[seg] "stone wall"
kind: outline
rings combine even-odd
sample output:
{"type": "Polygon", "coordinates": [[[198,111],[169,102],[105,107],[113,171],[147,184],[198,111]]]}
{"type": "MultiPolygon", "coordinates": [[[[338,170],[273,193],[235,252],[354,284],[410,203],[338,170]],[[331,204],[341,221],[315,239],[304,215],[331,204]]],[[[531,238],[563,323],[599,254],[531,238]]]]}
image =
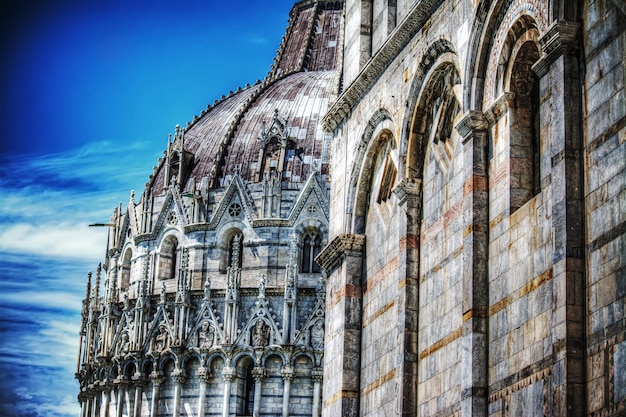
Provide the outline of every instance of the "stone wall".
{"type": "Polygon", "coordinates": [[[485,2],[461,1],[438,2],[346,2],[345,88],[321,123],[333,136],[330,238],[320,260],[329,273],[328,329],[324,399],[324,415],[526,415],[621,415],[625,398],[624,323],[624,209],[625,155],[624,53],[626,8],[616,1],[557,2],[516,0],[485,2]],[[387,195],[386,168],[390,160],[398,172],[387,195]],[[395,30],[385,35],[381,23],[396,10],[395,30]]]}

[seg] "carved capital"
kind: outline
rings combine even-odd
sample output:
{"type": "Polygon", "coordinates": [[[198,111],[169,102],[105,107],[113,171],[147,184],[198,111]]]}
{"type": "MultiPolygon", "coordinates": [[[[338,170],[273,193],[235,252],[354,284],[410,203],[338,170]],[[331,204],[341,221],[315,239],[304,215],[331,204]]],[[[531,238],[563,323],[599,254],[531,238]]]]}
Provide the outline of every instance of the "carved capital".
{"type": "Polygon", "coordinates": [[[266,377],[266,371],[264,367],[254,367],[252,370],[252,377],[257,381],[262,379],[266,377]]]}
{"type": "Polygon", "coordinates": [[[284,380],[292,380],[294,375],[294,371],[292,367],[288,366],[286,366],[281,369],[281,374],[284,380]]]}
{"type": "Polygon", "coordinates": [[[356,234],[340,234],[333,239],[321,252],[315,259],[316,262],[329,273],[339,266],[345,256],[350,254],[352,255],[363,256],[365,245],[365,236],[356,234]]]}
{"type": "Polygon", "coordinates": [[[172,379],[175,383],[179,384],[183,384],[186,380],[186,373],[184,369],[181,369],[177,368],[173,370],[172,375],[172,379]]]}
{"type": "Polygon", "coordinates": [[[579,48],[578,32],[579,34],[580,23],[566,20],[560,20],[552,23],[552,24],[543,36],[539,40],[542,47],[543,57],[533,65],[533,69],[540,78],[544,76],[548,71],[551,65],[560,56],[567,52],[570,53],[576,52],[579,48]]]}
{"type": "Polygon", "coordinates": [[[470,139],[476,131],[485,131],[489,128],[487,121],[482,112],[478,111],[470,110],[465,113],[460,121],[456,124],[455,128],[459,134],[463,139],[463,143],[470,139]]]}
{"type": "Polygon", "coordinates": [[[154,385],[160,385],[164,380],[163,374],[160,372],[155,370],[154,372],[153,370],[149,376],[150,379],[154,385]]]}
{"type": "Polygon", "coordinates": [[[197,378],[202,382],[203,382],[207,383],[213,376],[211,371],[210,368],[203,367],[199,367],[196,373],[197,378]]]}
{"type": "Polygon", "coordinates": [[[314,368],[311,373],[311,378],[312,376],[313,381],[320,382],[322,382],[323,378],[323,369],[321,368],[314,368]]]}
{"type": "Polygon", "coordinates": [[[228,366],[227,366],[223,368],[222,372],[222,376],[225,382],[229,382],[233,379],[236,374],[236,369],[232,367],[228,366]]]}
{"type": "Polygon", "coordinates": [[[484,116],[488,124],[488,128],[494,126],[503,115],[507,112],[509,108],[514,106],[515,93],[509,92],[503,92],[494,102],[484,113],[484,116]]]}
{"type": "Polygon", "coordinates": [[[136,387],[140,387],[144,386],[145,382],[145,378],[144,378],[142,373],[138,372],[131,377],[131,381],[132,385],[136,387]]]}
{"type": "Polygon", "coordinates": [[[417,178],[403,178],[399,183],[393,190],[397,197],[400,205],[405,203],[409,197],[418,197],[420,193],[422,185],[422,180],[417,178]]]}

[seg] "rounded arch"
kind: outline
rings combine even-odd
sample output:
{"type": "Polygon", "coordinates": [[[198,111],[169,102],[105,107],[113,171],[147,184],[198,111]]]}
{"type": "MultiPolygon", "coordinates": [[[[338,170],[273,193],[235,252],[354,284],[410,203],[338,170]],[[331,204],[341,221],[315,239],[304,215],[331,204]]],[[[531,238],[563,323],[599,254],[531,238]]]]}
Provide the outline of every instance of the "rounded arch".
{"type": "Polygon", "coordinates": [[[223,364],[227,364],[227,359],[224,353],[220,351],[214,351],[207,356],[205,360],[205,366],[208,367],[212,368],[214,366],[214,362],[221,360],[223,364]]]}
{"type": "Polygon", "coordinates": [[[414,86],[419,88],[413,97],[408,124],[408,140],[406,144],[406,169],[405,174],[407,178],[423,179],[424,165],[429,152],[434,151],[434,157],[439,163],[442,170],[447,174],[452,163],[452,158],[456,147],[454,126],[462,111],[461,100],[461,79],[459,74],[457,56],[450,52],[445,52],[432,61],[429,60],[428,71],[421,77],[415,80],[414,86]]]}
{"type": "MultiPolygon", "coordinates": [[[[371,184],[374,166],[379,153],[383,147],[388,145],[393,149],[397,149],[397,144],[394,133],[396,129],[392,117],[386,109],[379,109],[372,117],[367,124],[361,139],[350,175],[350,184],[347,205],[348,215],[348,225],[355,234],[364,233],[365,221],[371,188],[371,184]]],[[[396,167],[399,162],[396,154],[394,158],[396,167]]]]}
{"type": "Polygon", "coordinates": [[[218,234],[219,238],[219,244],[220,258],[219,269],[221,273],[226,273],[229,267],[235,261],[237,267],[241,267],[243,259],[243,244],[244,238],[243,229],[244,231],[243,225],[235,224],[237,225],[232,224],[226,227],[218,234]]]}
{"type": "Polygon", "coordinates": [[[246,350],[242,350],[237,353],[232,357],[231,362],[232,366],[239,367],[243,364],[247,365],[249,360],[250,362],[251,363],[256,364],[256,362],[254,354],[250,351],[246,350]]]}
{"type": "Polygon", "coordinates": [[[166,353],[160,357],[158,361],[156,370],[163,373],[166,366],[170,361],[174,366],[175,368],[178,363],[178,358],[172,353],[166,353]]]}
{"type": "Polygon", "coordinates": [[[123,254],[119,268],[120,270],[119,277],[120,275],[120,282],[118,288],[123,291],[125,291],[129,289],[131,278],[131,272],[133,257],[133,249],[131,245],[127,245],[123,250],[123,254]]]}
{"type": "Polygon", "coordinates": [[[157,276],[159,280],[163,280],[172,279],[176,277],[180,259],[179,253],[180,247],[180,238],[177,233],[167,233],[161,240],[158,251],[158,263],[157,276]]]}
{"type": "Polygon", "coordinates": [[[470,33],[469,48],[467,56],[464,75],[463,106],[465,110],[481,110],[485,102],[490,100],[485,97],[485,93],[493,90],[496,73],[500,51],[496,46],[502,44],[514,23],[521,17],[526,16],[530,17],[535,23],[539,33],[544,33],[548,25],[549,14],[545,3],[539,4],[538,0],[498,0],[494,2],[480,2],[477,9],[470,33]]]}
{"type": "Polygon", "coordinates": [[[281,351],[274,349],[270,349],[263,353],[263,354],[260,361],[261,365],[261,366],[266,367],[266,364],[267,360],[273,357],[278,357],[284,367],[286,363],[287,365],[287,360],[285,356],[281,351]]]}
{"type": "Polygon", "coordinates": [[[298,358],[305,357],[310,361],[311,365],[315,365],[315,359],[313,353],[309,351],[305,350],[306,351],[299,351],[297,352],[291,357],[290,366],[294,366],[298,358]]]}
{"type": "Polygon", "coordinates": [[[202,364],[202,358],[200,354],[192,351],[193,352],[188,352],[186,355],[181,358],[180,363],[180,367],[182,368],[186,368],[188,364],[188,362],[196,360],[199,364],[202,364]]]}

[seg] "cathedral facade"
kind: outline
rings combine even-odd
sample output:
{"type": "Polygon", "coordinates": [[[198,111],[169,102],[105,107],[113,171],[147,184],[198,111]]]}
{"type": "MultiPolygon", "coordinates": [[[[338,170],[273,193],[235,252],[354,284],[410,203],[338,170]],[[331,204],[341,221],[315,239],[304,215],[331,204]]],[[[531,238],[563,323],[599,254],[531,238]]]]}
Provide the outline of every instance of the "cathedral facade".
{"type": "Polygon", "coordinates": [[[626,229],[626,115],[625,92],[626,6],[620,0],[365,0],[323,1],[303,0],[293,7],[286,33],[267,79],[223,97],[175,132],[137,202],[135,196],[113,212],[105,261],[89,279],[83,310],[79,367],[81,417],[112,416],[623,416],[626,412],[626,229]]]}

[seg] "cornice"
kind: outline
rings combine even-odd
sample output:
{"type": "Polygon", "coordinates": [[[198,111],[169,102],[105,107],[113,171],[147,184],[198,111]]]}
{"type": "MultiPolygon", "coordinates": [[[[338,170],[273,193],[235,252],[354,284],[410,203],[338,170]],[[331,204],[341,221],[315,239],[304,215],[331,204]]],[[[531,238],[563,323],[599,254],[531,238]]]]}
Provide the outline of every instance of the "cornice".
{"type": "Polygon", "coordinates": [[[395,58],[417,33],[443,1],[439,0],[422,0],[415,5],[405,20],[398,25],[380,48],[368,62],[356,78],[331,107],[322,119],[321,124],[323,130],[330,133],[335,131],[336,129],[384,72],[395,58]]]}
{"type": "Polygon", "coordinates": [[[355,234],[340,234],[333,239],[320,253],[314,260],[328,273],[330,273],[337,268],[347,254],[354,254],[362,256],[365,248],[365,235],[355,234]]]}

